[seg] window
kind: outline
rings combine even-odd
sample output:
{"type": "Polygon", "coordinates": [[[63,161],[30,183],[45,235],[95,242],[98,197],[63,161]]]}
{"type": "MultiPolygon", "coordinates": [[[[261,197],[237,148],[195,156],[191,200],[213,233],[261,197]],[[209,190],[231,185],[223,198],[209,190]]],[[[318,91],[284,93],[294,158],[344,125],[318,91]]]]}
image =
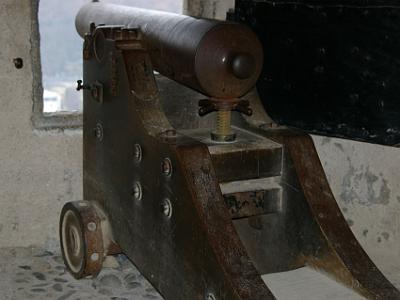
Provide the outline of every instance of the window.
{"type": "MultiPolygon", "coordinates": [[[[75,127],[81,125],[82,100],[82,93],[76,90],[76,81],[82,78],[82,40],[76,32],[74,23],[75,17],[80,7],[89,0],[40,0],[38,10],[39,27],[40,37],[40,57],[42,76],[39,81],[35,100],[33,121],[37,127],[75,127]]],[[[182,0],[117,0],[111,1],[102,0],[105,2],[139,7],[151,9],[156,9],[178,13],[182,11],[182,0]]]]}

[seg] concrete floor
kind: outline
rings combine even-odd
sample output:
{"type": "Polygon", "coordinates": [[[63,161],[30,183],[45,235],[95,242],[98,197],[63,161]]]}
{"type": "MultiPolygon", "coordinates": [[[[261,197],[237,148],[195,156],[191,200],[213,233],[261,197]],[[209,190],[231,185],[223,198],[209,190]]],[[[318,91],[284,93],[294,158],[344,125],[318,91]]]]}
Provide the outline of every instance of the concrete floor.
{"type": "MultiPolygon", "coordinates": [[[[163,299],[144,277],[143,277],[126,257],[122,255],[105,261],[106,266],[97,278],[93,279],[75,280],[66,271],[62,259],[59,254],[35,248],[5,248],[0,250],[0,300],[42,299],[73,300],[107,299],[118,300],[136,300],[163,299]]],[[[303,268],[294,271],[278,274],[264,275],[263,278],[278,300],[362,300],[362,297],[324,276],[308,268],[303,268]]],[[[392,269],[389,277],[396,286],[400,289],[400,273],[392,269]]]]}

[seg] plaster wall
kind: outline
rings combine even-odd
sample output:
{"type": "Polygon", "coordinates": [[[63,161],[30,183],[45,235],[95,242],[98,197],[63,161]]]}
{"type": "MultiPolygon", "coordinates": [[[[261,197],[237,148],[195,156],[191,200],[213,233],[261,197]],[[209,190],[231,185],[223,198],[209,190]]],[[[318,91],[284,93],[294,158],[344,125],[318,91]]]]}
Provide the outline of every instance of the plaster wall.
{"type": "Polygon", "coordinates": [[[312,136],[333,192],[346,219],[356,237],[375,263],[384,270],[400,269],[400,149],[396,148],[332,138],[312,136]]]}
{"type": "Polygon", "coordinates": [[[82,199],[82,135],[80,130],[62,131],[44,131],[35,130],[31,120],[33,108],[33,95],[35,88],[34,76],[40,76],[40,67],[35,59],[38,49],[32,34],[36,29],[31,17],[34,11],[35,1],[27,0],[0,0],[0,18],[2,22],[2,30],[0,36],[0,247],[9,247],[39,245],[51,248],[58,247],[58,215],[64,202],[82,199]],[[22,57],[24,64],[22,69],[15,69],[13,61],[17,57],[22,57]]]}
{"type": "Polygon", "coordinates": [[[234,0],[183,0],[183,13],[189,15],[199,17],[204,17],[212,19],[216,19],[225,20],[226,18],[226,14],[230,8],[234,8],[234,0]]]}

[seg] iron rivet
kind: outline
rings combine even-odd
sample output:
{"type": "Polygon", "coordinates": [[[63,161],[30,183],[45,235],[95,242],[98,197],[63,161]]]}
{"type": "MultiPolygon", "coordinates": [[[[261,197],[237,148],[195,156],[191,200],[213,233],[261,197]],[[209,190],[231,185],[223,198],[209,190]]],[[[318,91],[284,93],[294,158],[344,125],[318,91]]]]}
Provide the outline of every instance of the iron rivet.
{"type": "Polygon", "coordinates": [[[140,145],[139,144],[135,144],[133,150],[133,155],[134,159],[136,162],[140,162],[142,159],[142,149],[140,145]]]}
{"type": "Polygon", "coordinates": [[[169,137],[176,137],[177,133],[176,130],[167,130],[165,133],[166,136],[169,137]]]}
{"type": "Polygon", "coordinates": [[[94,99],[97,100],[99,97],[99,91],[97,87],[93,87],[91,90],[91,94],[94,99]]]}
{"type": "Polygon", "coordinates": [[[172,164],[170,159],[169,158],[165,158],[162,163],[162,173],[166,176],[171,176],[172,172],[172,164]]]}
{"type": "Polygon", "coordinates": [[[169,218],[172,216],[172,205],[169,199],[168,200],[167,198],[163,200],[162,207],[162,211],[165,216],[169,218]]]}
{"type": "Polygon", "coordinates": [[[140,183],[139,182],[135,182],[133,188],[132,195],[133,193],[134,200],[139,201],[142,199],[142,188],[140,183]]]}
{"type": "Polygon", "coordinates": [[[96,138],[100,141],[102,141],[104,136],[103,129],[103,127],[99,122],[94,129],[94,134],[96,138]]]}
{"type": "Polygon", "coordinates": [[[206,297],[206,300],[216,300],[216,298],[213,293],[208,293],[206,297]]]}
{"type": "Polygon", "coordinates": [[[92,261],[96,261],[99,260],[99,254],[98,253],[95,253],[91,254],[90,258],[92,261]]]}
{"type": "Polygon", "coordinates": [[[88,230],[92,232],[94,232],[97,228],[97,227],[96,223],[92,222],[89,222],[87,225],[88,230]]]}

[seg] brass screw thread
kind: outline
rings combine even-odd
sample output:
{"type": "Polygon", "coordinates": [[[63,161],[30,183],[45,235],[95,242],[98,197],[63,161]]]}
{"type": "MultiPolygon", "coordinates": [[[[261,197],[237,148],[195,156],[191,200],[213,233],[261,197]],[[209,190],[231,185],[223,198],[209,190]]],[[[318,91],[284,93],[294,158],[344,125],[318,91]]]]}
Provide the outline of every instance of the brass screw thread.
{"type": "Polygon", "coordinates": [[[229,110],[220,110],[218,111],[217,112],[217,126],[216,133],[221,136],[228,135],[231,133],[231,111],[229,110]]]}

